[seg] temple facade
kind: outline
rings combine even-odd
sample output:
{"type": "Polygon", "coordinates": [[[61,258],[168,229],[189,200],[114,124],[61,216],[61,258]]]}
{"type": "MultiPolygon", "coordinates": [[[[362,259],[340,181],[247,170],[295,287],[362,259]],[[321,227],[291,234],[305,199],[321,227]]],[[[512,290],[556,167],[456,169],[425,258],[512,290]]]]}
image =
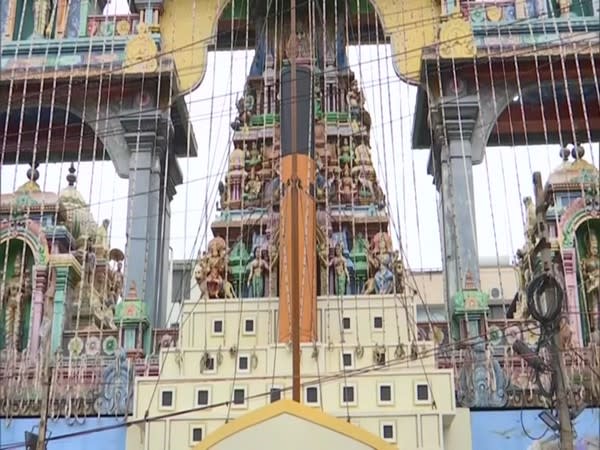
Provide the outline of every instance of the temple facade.
{"type": "Polygon", "coordinates": [[[238,447],[249,439],[266,446],[274,430],[288,430],[290,442],[371,448],[465,449],[494,447],[481,430],[503,432],[519,447],[530,443],[507,431],[516,419],[537,430],[537,414],[551,399],[529,365],[512,350],[517,339],[536,352],[538,323],[530,316],[525,300],[528,283],[540,272],[540,232],[549,229],[553,264],[566,293],[561,333],[571,407],[585,410],[575,426],[587,446],[599,399],[598,358],[598,240],[600,232],[597,155],[592,144],[600,141],[600,113],[597,108],[600,13],[598,0],[497,2],[413,0],[330,1],[298,3],[296,35],[291,36],[288,2],[197,0],[131,0],[126,15],[103,15],[106,2],[86,0],[5,0],[0,5],[0,131],[2,175],[14,164],[31,167],[14,192],[0,192],[0,380],[1,443],[18,447],[47,418],[49,447],[138,449],[238,447]],[[358,76],[350,68],[345,49],[368,42],[375,35],[392,48],[392,63],[399,79],[417,86],[412,146],[431,150],[429,170],[438,193],[443,262],[439,316],[434,314],[421,294],[423,278],[407,269],[401,248],[395,246],[385,196],[372,162],[373,125],[358,76]],[[232,124],[226,172],[219,184],[218,216],[211,225],[213,238],[195,260],[189,298],[184,299],[177,327],[164,327],[169,294],[171,202],[184,178],[178,160],[199,155],[185,99],[204,79],[208,51],[242,49],[255,52],[232,124]],[[560,146],[563,162],[545,181],[537,178],[533,196],[524,202],[527,221],[523,247],[500,279],[516,274],[497,297],[478,256],[472,168],[484,160],[486,145],[560,146]],[[123,249],[110,246],[109,219],[94,216],[88,201],[78,188],[78,164],[110,159],[117,175],[128,181],[127,241],[123,249]],[[292,295],[299,295],[302,404],[289,402],[292,376],[292,295]],[[46,193],[38,179],[49,163],[72,163],[61,190],[46,193]],[[291,55],[297,60],[296,99],[291,95],[291,55]],[[513,408],[532,408],[518,418],[513,408]],[[500,302],[505,315],[492,314],[500,302]],[[297,105],[294,123],[289,101],[297,105]]]}

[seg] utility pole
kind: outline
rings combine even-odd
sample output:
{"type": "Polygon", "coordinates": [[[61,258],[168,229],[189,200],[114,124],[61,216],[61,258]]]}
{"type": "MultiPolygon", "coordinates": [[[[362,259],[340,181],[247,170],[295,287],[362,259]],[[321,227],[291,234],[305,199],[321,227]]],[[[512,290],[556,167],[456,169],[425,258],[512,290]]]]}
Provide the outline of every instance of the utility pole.
{"type": "Polygon", "coordinates": [[[43,383],[43,387],[40,412],[39,433],[36,450],[46,450],[47,421],[49,406],[52,375],[52,370],[47,361],[44,357],[43,383]]]}
{"type": "MultiPolygon", "coordinates": [[[[559,331],[560,315],[562,308],[562,300],[558,306],[558,316],[544,322],[543,313],[534,314],[535,308],[530,310],[535,317],[551,335],[550,339],[552,352],[552,366],[556,389],[556,405],[559,419],[560,445],[561,450],[573,450],[573,441],[574,435],[571,420],[564,375],[564,364],[561,356],[559,331]]],[[[543,186],[540,172],[534,172],[533,180],[536,208],[536,227],[540,240],[538,244],[544,273],[553,276],[554,268],[551,244],[546,219],[546,215],[549,204],[543,186]]],[[[553,294],[549,292],[549,295],[559,295],[555,288],[553,294]]],[[[562,286],[559,297],[563,298],[562,286]]]]}
{"type": "MultiPolygon", "coordinates": [[[[291,54],[289,55],[291,68],[290,98],[291,104],[291,151],[292,155],[291,192],[291,240],[292,244],[291,253],[293,261],[298,261],[299,249],[298,225],[299,185],[297,151],[297,96],[297,55],[296,10],[296,0],[290,0],[290,32],[291,54]]],[[[297,402],[301,402],[300,354],[300,267],[291,267],[291,311],[292,365],[292,399],[297,402]]]]}

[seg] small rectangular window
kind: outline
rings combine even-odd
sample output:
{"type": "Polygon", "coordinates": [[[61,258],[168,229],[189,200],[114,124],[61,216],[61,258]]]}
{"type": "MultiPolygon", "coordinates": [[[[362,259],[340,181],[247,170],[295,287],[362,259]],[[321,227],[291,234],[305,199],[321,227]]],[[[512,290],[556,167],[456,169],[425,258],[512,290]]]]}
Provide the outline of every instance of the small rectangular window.
{"type": "Polygon", "coordinates": [[[201,360],[201,372],[206,373],[208,373],[215,372],[216,368],[215,362],[215,358],[213,356],[209,356],[201,360]]]}
{"type": "Polygon", "coordinates": [[[389,423],[383,423],[381,426],[381,436],[384,440],[389,441],[394,441],[395,439],[395,427],[393,424],[389,423]]]}
{"type": "Polygon", "coordinates": [[[342,357],[343,368],[352,368],[353,366],[353,354],[351,353],[344,353],[343,352],[342,357]]]}
{"type": "Polygon", "coordinates": [[[236,405],[240,406],[245,404],[246,400],[246,390],[243,388],[235,388],[233,394],[233,404],[236,405]]]}
{"type": "Polygon", "coordinates": [[[203,428],[199,427],[194,427],[192,430],[192,442],[197,443],[197,442],[201,442],[203,438],[203,428]]]}
{"type": "Polygon", "coordinates": [[[416,386],[416,398],[417,402],[429,402],[429,387],[427,384],[423,383],[418,383],[416,386]]]}
{"type": "Polygon", "coordinates": [[[246,319],[244,322],[244,333],[247,334],[254,334],[255,330],[255,326],[254,328],[255,323],[253,319],[246,319]]]}
{"type": "Polygon", "coordinates": [[[238,361],[238,369],[241,371],[245,371],[245,372],[249,371],[249,358],[246,356],[239,356],[238,361]]]}
{"type": "Polygon", "coordinates": [[[171,391],[162,391],[161,402],[161,406],[164,407],[172,407],[173,405],[173,392],[171,391]]]}
{"type": "Polygon", "coordinates": [[[383,328],[383,318],[380,316],[375,316],[373,319],[373,328],[377,330],[383,328]]]}
{"type": "Polygon", "coordinates": [[[209,403],[209,391],[206,389],[198,389],[197,392],[197,406],[207,406],[209,403]]]}
{"type": "Polygon", "coordinates": [[[350,317],[344,317],[342,323],[343,321],[343,329],[346,330],[346,331],[351,329],[351,321],[350,317]]]}
{"type": "Polygon", "coordinates": [[[223,320],[219,319],[215,319],[214,321],[213,319],[213,334],[216,335],[222,335],[224,331],[223,320]]]}
{"type": "Polygon", "coordinates": [[[388,384],[383,384],[379,385],[379,402],[382,403],[391,403],[392,401],[392,386],[388,384]]]}
{"type": "Polygon", "coordinates": [[[355,393],[354,386],[343,386],[342,393],[342,402],[345,404],[351,404],[355,403],[355,393]]]}
{"type": "Polygon", "coordinates": [[[282,391],[281,388],[276,387],[272,387],[270,390],[270,402],[272,403],[280,400],[281,398],[282,391]]]}
{"type": "Polygon", "coordinates": [[[318,403],[318,388],[314,386],[311,386],[306,388],[305,392],[306,398],[306,403],[309,404],[314,404],[318,403]]]}

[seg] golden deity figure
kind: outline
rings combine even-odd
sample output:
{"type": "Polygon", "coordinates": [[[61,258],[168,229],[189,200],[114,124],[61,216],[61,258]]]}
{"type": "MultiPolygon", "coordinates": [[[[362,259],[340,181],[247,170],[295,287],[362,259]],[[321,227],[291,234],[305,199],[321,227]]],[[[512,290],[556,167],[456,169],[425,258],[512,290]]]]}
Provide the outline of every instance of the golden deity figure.
{"type": "Polygon", "coordinates": [[[31,294],[31,279],[27,267],[22,269],[21,255],[17,255],[14,262],[12,277],[7,281],[3,301],[5,308],[5,325],[6,347],[9,348],[17,349],[21,338],[21,325],[23,312],[22,310],[24,302],[31,294]]]}
{"type": "Polygon", "coordinates": [[[588,236],[588,247],[586,256],[582,258],[580,265],[583,279],[583,283],[585,291],[587,307],[587,312],[591,331],[598,329],[598,325],[599,319],[598,314],[600,298],[600,256],[598,244],[598,236],[592,231],[588,236]]]}

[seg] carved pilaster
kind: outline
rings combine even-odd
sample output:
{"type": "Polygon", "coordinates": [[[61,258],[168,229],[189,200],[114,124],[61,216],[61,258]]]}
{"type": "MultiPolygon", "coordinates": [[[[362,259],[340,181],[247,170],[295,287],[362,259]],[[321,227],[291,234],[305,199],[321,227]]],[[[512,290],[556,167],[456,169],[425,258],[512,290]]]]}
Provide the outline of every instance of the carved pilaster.
{"type": "Polygon", "coordinates": [[[30,355],[33,357],[37,357],[38,347],[39,349],[40,328],[43,316],[44,302],[44,294],[47,282],[47,272],[45,266],[40,266],[35,268],[35,276],[32,297],[32,301],[31,318],[29,334],[29,345],[30,355]]]}
{"type": "Polygon", "coordinates": [[[565,287],[567,299],[567,304],[566,306],[570,323],[573,331],[575,340],[573,344],[580,347],[584,347],[581,319],[581,311],[579,301],[579,296],[577,282],[577,275],[576,252],[574,248],[565,249],[561,252],[565,281],[565,287]]]}
{"type": "Polygon", "coordinates": [[[61,344],[65,318],[67,292],[69,285],[69,266],[60,266],[55,268],[55,287],[52,320],[52,327],[50,351],[53,353],[59,348],[61,344]]]}

